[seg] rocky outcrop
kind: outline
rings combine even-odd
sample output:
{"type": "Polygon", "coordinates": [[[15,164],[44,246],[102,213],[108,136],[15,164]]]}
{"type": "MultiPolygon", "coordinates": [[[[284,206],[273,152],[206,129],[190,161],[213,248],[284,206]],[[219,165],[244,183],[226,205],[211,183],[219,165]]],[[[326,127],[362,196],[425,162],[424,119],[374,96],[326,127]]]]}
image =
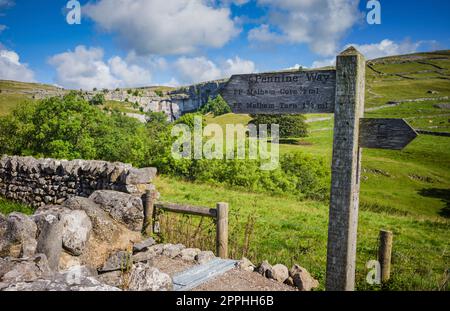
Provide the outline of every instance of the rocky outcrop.
{"type": "Polygon", "coordinates": [[[291,268],[290,272],[290,276],[292,279],[294,284],[299,290],[304,291],[309,291],[319,286],[319,282],[311,276],[309,272],[304,268],[296,264],[291,268]]]}
{"type": "Polygon", "coordinates": [[[271,269],[267,271],[267,277],[275,280],[281,283],[284,283],[289,277],[289,271],[287,267],[281,264],[276,264],[271,269]]]}
{"type": "Polygon", "coordinates": [[[157,268],[153,267],[147,263],[136,263],[132,268],[130,273],[130,277],[128,285],[128,289],[132,291],[168,291],[172,290],[173,286],[172,280],[170,276],[158,270],[157,268]]]}
{"type": "Polygon", "coordinates": [[[142,229],[144,217],[143,210],[143,206],[141,198],[124,193],[107,190],[100,190],[95,192],[88,198],[97,204],[115,220],[122,223],[129,229],[135,231],[139,231],[142,229]]]}
{"type": "Polygon", "coordinates": [[[0,220],[1,231],[4,233],[0,237],[0,256],[4,257],[8,256],[13,257],[28,257],[34,255],[37,245],[36,237],[37,227],[33,220],[21,213],[15,212],[6,217],[2,216],[0,220]]]}
{"type": "Polygon", "coordinates": [[[156,174],[156,168],[147,168],[137,169],[128,164],[99,161],[75,160],[71,161],[50,159],[36,159],[32,157],[3,156],[0,161],[0,195],[8,199],[24,203],[34,207],[44,206],[50,204],[61,204],[68,198],[76,196],[87,197],[97,190],[114,190],[138,196],[142,195],[147,190],[154,190],[154,186],[150,183],[156,174]]]}
{"type": "Polygon", "coordinates": [[[210,261],[215,258],[216,258],[213,252],[211,251],[202,251],[196,255],[195,258],[198,264],[204,264],[210,261]]]}
{"type": "Polygon", "coordinates": [[[25,282],[23,281],[19,282],[3,283],[3,287],[0,289],[4,291],[119,291],[122,289],[102,283],[98,280],[87,267],[81,266],[75,266],[65,271],[59,272],[54,274],[50,277],[36,279],[32,281],[25,282]]]}

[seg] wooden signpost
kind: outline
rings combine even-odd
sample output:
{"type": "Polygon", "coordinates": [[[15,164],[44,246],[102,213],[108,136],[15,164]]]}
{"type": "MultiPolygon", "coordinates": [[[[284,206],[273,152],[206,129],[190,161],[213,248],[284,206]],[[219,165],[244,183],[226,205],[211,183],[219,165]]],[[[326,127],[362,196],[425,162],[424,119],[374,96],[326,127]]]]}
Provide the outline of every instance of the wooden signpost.
{"type": "Polygon", "coordinates": [[[326,290],[354,290],[355,276],[356,250],[361,162],[361,148],[402,149],[416,137],[417,133],[402,119],[363,119],[365,88],[365,59],[355,48],[351,47],[337,56],[336,70],[312,70],[258,74],[234,75],[224,87],[221,94],[234,113],[247,114],[294,114],[317,113],[334,113],[335,117],[332,168],[327,255],[326,290]]]}

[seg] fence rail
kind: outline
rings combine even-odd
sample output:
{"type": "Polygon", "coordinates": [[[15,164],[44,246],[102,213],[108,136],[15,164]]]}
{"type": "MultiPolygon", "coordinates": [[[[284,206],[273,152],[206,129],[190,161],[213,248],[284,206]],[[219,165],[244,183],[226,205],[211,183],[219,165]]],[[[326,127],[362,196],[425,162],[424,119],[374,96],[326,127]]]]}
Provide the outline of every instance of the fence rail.
{"type": "Polygon", "coordinates": [[[151,191],[147,191],[143,200],[144,206],[144,223],[143,232],[147,234],[153,234],[156,214],[156,210],[158,209],[170,212],[206,217],[210,217],[215,219],[216,227],[216,256],[223,258],[228,258],[228,203],[221,202],[216,204],[216,208],[212,208],[171,203],[159,202],[155,202],[153,195],[151,191]]]}

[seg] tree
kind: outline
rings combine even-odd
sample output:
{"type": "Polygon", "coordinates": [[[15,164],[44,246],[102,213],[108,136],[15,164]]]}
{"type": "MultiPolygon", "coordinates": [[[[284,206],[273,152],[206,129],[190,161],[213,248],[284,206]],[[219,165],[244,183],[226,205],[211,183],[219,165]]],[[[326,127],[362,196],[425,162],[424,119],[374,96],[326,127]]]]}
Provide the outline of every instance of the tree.
{"type": "Polygon", "coordinates": [[[225,101],[219,94],[215,99],[209,98],[208,102],[203,106],[200,110],[201,113],[206,114],[211,112],[215,117],[231,112],[231,110],[229,106],[225,101]]]}
{"type": "Polygon", "coordinates": [[[20,105],[9,115],[0,118],[0,154],[30,155],[38,157],[48,157],[68,159],[73,159],[77,158],[127,162],[138,166],[146,164],[149,141],[145,126],[138,121],[113,111],[109,114],[104,112],[96,106],[91,105],[75,92],[72,92],[62,98],[55,97],[20,105]]]}
{"type": "Polygon", "coordinates": [[[106,102],[105,97],[103,93],[98,93],[92,97],[89,102],[92,105],[97,106],[102,105],[106,102]]]}
{"type": "Polygon", "coordinates": [[[250,115],[254,119],[250,123],[258,126],[261,124],[268,124],[268,130],[270,133],[270,124],[279,124],[279,133],[281,138],[298,137],[306,137],[308,134],[307,128],[307,124],[303,115],[250,115]]]}
{"type": "Polygon", "coordinates": [[[197,117],[201,119],[202,123],[202,129],[204,128],[206,124],[205,119],[203,115],[198,113],[188,113],[186,114],[185,114],[175,121],[174,124],[185,124],[192,130],[194,129],[195,119],[197,117]]]}

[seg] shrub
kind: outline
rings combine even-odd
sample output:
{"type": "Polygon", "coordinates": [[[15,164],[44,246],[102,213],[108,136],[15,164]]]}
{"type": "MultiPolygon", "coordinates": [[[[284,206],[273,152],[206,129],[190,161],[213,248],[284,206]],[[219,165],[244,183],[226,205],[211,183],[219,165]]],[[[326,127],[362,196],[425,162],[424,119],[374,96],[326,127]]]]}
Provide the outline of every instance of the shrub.
{"type": "Polygon", "coordinates": [[[281,138],[296,137],[305,137],[308,135],[307,128],[307,124],[303,115],[250,115],[254,119],[250,123],[258,126],[261,124],[268,124],[268,130],[270,133],[270,124],[280,124],[279,133],[281,138]]]}
{"type": "Polygon", "coordinates": [[[202,119],[202,129],[206,124],[206,123],[205,119],[202,114],[196,113],[188,113],[186,114],[185,114],[175,121],[174,124],[184,124],[188,125],[191,130],[195,129],[194,128],[194,121],[195,117],[201,117],[202,119]]]}
{"type": "Polygon", "coordinates": [[[49,157],[69,159],[81,158],[88,159],[100,159],[110,161],[119,161],[131,163],[138,166],[144,164],[148,152],[147,147],[149,139],[145,131],[145,127],[136,120],[114,111],[110,114],[105,113],[95,106],[91,105],[76,93],[72,92],[62,98],[56,97],[21,105],[13,111],[10,115],[0,118],[0,153],[22,155],[30,155],[38,157],[49,157]]]}
{"type": "Polygon", "coordinates": [[[208,102],[203,106],[200,110],[201,113],[206,114],[211,112],[215,117],[218,116],[231,112],[231,110],[229,106],[225,101],[219,94],[217,97],[213,99],[209,98],[208,102]]]}
{"type": "Polygon", "coordinates": [[[103,93],[98,93],[91,98],[89,102],[91,105],[100,106],[98,105],[103,105],[105,102],[105,97],[103,93]]]}

